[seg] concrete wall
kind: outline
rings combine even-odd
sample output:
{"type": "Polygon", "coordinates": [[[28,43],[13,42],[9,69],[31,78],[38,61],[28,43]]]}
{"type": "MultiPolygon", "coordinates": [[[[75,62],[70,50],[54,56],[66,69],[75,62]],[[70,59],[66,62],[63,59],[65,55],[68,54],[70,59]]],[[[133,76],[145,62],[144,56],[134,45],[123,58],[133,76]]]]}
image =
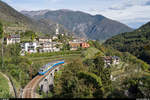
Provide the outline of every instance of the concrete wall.
{"type": "Polygon", "coordinates": [[[52,69],[54,70],[50,72],[49,75],[46,76],[39,84],[40,89],[44,92],[46,93],[51,90],[53,89],[54,81],[54,73],[58,71],[59,71],[59,67],[54,68],[56,69],[52,69]]]}

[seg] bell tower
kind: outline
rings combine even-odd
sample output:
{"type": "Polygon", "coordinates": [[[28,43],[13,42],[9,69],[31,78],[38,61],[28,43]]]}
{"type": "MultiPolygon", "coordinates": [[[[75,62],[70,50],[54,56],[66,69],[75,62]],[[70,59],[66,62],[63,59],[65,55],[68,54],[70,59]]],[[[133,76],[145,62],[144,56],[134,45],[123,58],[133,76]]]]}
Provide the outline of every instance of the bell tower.
{"type": "Polygon", "coordinates": [[[56,28],[56,35],[60,34],[59,33],[59,25],[57,23],[56,28]]]}

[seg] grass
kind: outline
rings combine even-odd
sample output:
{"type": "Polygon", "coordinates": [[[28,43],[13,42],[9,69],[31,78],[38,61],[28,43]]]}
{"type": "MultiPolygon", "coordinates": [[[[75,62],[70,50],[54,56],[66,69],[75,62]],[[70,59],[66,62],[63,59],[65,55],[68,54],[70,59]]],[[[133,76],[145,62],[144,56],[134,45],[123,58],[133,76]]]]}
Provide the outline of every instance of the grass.
{"type": "Polygon", "coordinates": [[[30,60],[32,60],[34,62],[39,61],[37,62],[41,62],[42,60],[42,62],[45,61],[50,61],[54,60],[63,59],[68,60],[66,61],[70,60],[80,57],[79,55],[76,55],[72,56],[62,56],[48,57],[40,57],[30,58],[30,60]]]}
{"type": "Polygon", "coordinates": [[[150,72],[145,72],[147,71],[143,72],[143,75],[148,76],[150,76],[150,72]]]}
{"type": "Polygon", "coordinates": [[[71,55],[59,55],[47,57],[48,56],[38,57],[28,57],[30,60],[35,61],[40,60],[49,59],[60,58],[73,57],[80,56],[80,54],[75,54],[71,55]]]}
{"type": "Polygon", "coordinates": [[[101,51],[96,48],[92,47],[89,48],[81,54],[83,55],[85,59],[89,59],[95,56],[96,52],[97,53],[101,51]]]}
{"type": "Polygon", "coordinates": [[[20,42],[30,41],[32,40],[28,38],[24,38],[20,40],[22,41],[20,42]]]}
{"type": "Polygon", "coordinates": [[[8,98],[9,96],[9,88],[8,81],[0,72],[0,98],[8,98]]]}

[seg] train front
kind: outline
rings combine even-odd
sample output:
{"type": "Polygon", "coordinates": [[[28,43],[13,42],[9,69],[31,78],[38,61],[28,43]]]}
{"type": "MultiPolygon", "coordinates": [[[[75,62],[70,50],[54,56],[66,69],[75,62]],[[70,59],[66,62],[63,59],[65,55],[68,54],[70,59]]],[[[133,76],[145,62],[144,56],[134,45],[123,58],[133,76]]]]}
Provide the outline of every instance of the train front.
{"type": "Polygon", "coordinates": [[[41,68],[40,69],[38,73],[40,74],[38,75],[43,75],[47,72],[52,68],[59,65],[62,65],[66,62],[64,60],[61,60],[57,61],[51,62],[45,65],[41,68]]]}

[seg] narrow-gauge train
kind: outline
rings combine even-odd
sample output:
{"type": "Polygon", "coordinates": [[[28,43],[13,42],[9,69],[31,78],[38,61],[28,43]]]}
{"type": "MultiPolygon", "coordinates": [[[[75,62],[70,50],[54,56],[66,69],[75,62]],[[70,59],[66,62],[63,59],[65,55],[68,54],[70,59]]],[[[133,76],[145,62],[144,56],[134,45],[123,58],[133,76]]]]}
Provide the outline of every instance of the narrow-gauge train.
{"type": "Polygon", "coordinates": [[[58,61],[54,61],[49,63],[45,65],[41,68],[40,69],[38,73],[40,74],[38,75],[43,75],[53,68],[59,65],[60,65],[64,64],[64,60],[60,60],[58,61]]]}

